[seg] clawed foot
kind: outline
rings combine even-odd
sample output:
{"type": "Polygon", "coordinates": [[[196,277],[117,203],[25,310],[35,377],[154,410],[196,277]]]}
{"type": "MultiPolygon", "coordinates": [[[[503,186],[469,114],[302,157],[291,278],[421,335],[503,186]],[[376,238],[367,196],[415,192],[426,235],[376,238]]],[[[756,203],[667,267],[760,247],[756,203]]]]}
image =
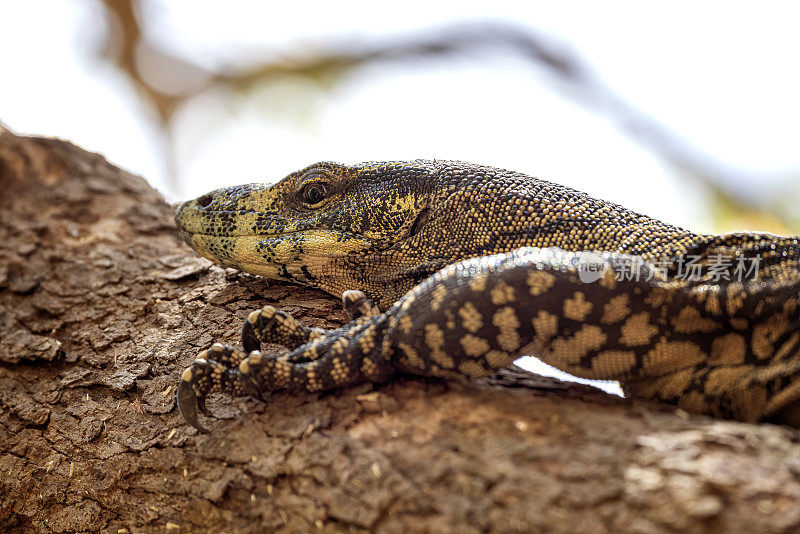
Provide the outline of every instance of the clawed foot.
{"type": "Polygon", "coordinates": [[[210,393],[221,392],[236,396],[257,396],[263,391],[272,391],[289,387],[300,390],[315,391],[348,384],[366,373],[368,377],[377,376],[383,372],[382,365],[371,360],[361,365],[364,347],[374,348],[375,327],[368,324],[369,318],[379,315],[379,311],[361,291],[347,291],[342,296],[345,312],[352,323],[343,329],[327,330],[303,326],[290,315],[271,306],[267,306],[250,314],[242,329],[242,344],[246,352],[217,343],[207,350],[200,352],[192,364],[182,373],[176,394],[178,409],[188,423],[204,434],[209,432],[198,421],[198,411],[211,416],[205,405],[205,399],[210,393]],[[260,353],[261,343],[279,343],[293,352],[282,357],[260,353]]]}
{"type": "Polygon", "coordinates": [[[240,372],[241,363],[246,359],[243,353],[230,346],[217,343],[207,350],[201,352],[189,368],[183,370],[177,391],[177,404],[180,412],[191,425],[203,433],[208,433],[208,430],[201,426],[198,420],[197,414],[198,408],[204,415],[211,415],[205,404],[205,397],[211,393],[225,391],[237,396],[257,394],[257,390],[251,382],[247,374],[240,372]]]}

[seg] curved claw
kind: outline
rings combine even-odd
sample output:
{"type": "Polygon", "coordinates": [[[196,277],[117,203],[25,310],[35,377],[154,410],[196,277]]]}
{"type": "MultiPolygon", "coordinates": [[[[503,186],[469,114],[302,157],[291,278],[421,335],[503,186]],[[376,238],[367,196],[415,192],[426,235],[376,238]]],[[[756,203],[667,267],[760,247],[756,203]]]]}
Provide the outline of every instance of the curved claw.
{"type": "Polygon", "coordinates": [[[245,353],[248,354],[253,351],[260,350],[260,342],[257,337],[252,323],[249,320],[244,322],[241,334],[242,343],[245,353]]]}
{"type": "Polygon", "coordinates": [[[197,410],[199,406],[203,413],[207,414],[208,410],[206,409],[204,399],[198,399],[191,384],[191,370],[187,369],[182,376],[176,392],[177,405],[180,412],[188,423],[202,433],[209,433],[209,431],[200,424],[197,415],[197,410]]]}

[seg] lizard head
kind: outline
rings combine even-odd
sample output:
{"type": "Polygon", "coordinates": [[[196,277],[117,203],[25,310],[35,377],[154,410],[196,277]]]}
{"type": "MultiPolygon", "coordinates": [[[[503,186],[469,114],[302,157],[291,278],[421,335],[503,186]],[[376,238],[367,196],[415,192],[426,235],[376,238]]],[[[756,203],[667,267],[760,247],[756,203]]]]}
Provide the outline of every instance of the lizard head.
{"type": "Polygon", "coordinates": [[[429,162],[420,161],[408,163],[385,163],[350,166],[326,162],[315,164],[289,175],[273,185],[251,184],[215,190],[178,206],[175,220],[183,239],[201,255],[221,265],[273,279],[297,282],[319,287],[337,295],[346,289],[365,288],[366,268],[354,269],[345,265],[348,259],[360,258],[389,249],[415,233],[426,212],[426,178],[433,168],[429,162]]]}

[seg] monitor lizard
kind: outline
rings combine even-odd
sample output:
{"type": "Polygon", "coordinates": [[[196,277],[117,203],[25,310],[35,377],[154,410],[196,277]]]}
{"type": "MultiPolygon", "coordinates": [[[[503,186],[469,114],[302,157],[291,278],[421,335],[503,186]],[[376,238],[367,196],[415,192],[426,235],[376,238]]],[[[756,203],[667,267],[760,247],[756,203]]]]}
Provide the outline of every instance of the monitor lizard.
{"type": "Polygon", "coordinates": [[[196,410],[206,413],[205,397],[214,391],[247,396],[282,389],[316,392],[364,381],[383,382],[398,372],[437,377],[475,378],[489,375],[527,354],[581,378],[620,380],[626,395],[675,404],[686,411],[748,421],[772,420],[800,426],[800,238],[763,233],[695,234],[561,185],[509,171],[461,162],[420,160],[345,165],[327,162],[314,164],[272,185],[254,184],[220,189],[179,205],[175,219],[183,239],[201,255],[221,265],[273,279],[313,286],[342,297],[350,323],[333,330],[310,328],[270,305],[251,313],[242,328],[242,350],[219,343],[202,352],[180,377],[177,405],[188,422],[203,432],[196,410]],[[292,352],[278,357],[259,351],[263,342],[281,343],[292,352]]]}

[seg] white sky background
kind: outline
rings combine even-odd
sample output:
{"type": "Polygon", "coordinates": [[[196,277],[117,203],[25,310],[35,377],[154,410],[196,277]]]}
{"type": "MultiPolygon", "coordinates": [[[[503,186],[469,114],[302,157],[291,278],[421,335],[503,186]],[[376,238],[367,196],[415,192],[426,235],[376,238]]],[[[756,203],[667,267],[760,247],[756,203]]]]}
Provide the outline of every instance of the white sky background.
{"type": "MultiPolygon", "coordinates": [[[[128,81],[95,55],[104,38],[100,5],[90,0],[37,0],[2,4],[0,11],[0,120],[17,132],[62,137],[107,156],[109,160],[149,179],[172,200],[196,196],[216,187],[254,181],[271,181],[317,160],[357,161],[420,158],[459,159],[504,167],[563,183],[656,217],[700,231],[713,229],[701,196],[654,155],[607,119],[556,93],[548,78],[517,58],[485,53],[420,62],[384,63],[358,69],[331,91],[289,81],[236,100],[225,94],[208,94],[184,106],[176,126],[178,188],[168,188],[163,139],[153,121],[154,113],[142,104],[128,81]],[[301,111],[270,108],[264,101],[288,95],[308,103],[301,111]]],[[[621,98],[718,162],[758,177],[757,182],[736,185],[754,194],[780,187],[785,176],[800,177],[800,4],[792,2],[555,2],[437,2],[408,0],[400,4],[361,1],[289,2],[171,0],[145,3],[144,15],[149,38],[175,55],[205,66],[242,65],[278,54],[310,53],[327,42],[361,42],[427,31],[460,22],[490,20],[528,26],[572,50],[621,98]]]]}

